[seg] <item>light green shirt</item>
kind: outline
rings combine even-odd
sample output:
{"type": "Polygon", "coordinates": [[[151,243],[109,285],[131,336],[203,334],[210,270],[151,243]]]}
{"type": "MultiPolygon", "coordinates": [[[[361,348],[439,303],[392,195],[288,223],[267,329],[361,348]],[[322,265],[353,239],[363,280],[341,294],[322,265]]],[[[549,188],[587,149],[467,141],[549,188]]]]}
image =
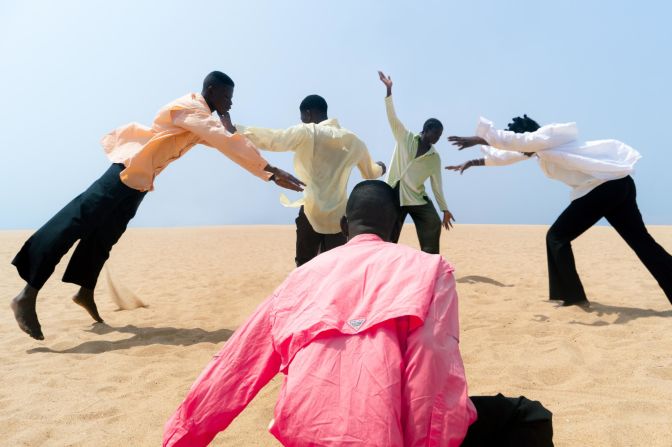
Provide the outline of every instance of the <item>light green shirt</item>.
{"type": "Polygon", "coordinates": [[[430,178],[432,190],[441,211],[449,210],[443,195],[442,184],[441,158],[433,145],[423,156],[416,157],[420,137],[406,129],[395,113],[392,96],[388,96],[385,100],[388,119],[396,143],[386,182],[393,187],[399,182],[400,205],[405,206],[422,205],[428,202],[423,198],[426,194],[424,184],[426,180],[430,178]]]}

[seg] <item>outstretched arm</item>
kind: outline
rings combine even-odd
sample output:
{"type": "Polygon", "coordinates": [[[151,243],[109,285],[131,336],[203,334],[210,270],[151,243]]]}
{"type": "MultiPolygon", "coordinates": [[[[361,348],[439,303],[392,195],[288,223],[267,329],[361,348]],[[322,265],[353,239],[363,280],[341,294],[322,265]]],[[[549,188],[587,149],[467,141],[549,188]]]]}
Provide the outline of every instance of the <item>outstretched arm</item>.
{"type": "Polygon", "coordinates": [[[488,142],[484,139],[480,137],[476,136],[465,137],[457,136],[449,136],[448,139],[449,142],[458,147],[458,150],[462,150],[476,145],[488,145],[488,142]]]}
{"type": "Polygon", "coordinates": [[[385,75],[382,71],[378,71],[381,81],[386,87],[387,95],[385,99],[387,116],[393,134],[396,140],[399,141],[403,140],[408,137],[409,132],[397,116],[394,106],[391,94],[392,94],[392,81],[390,77],[385,75]]]}
{"type": "Polygon", "coordinates": [[[164,427],[163,447],[198,447],[208,445],[218,432],[224,430],[247,405],[264,385],[278,373],[281,362],[280,356],[275,352],[271,338],[271,317],[270,313],[272,298],[269,298],[260,306],[244,325],[238,329],[200,375],[191,388],[185,399],[164,427]]]}
{"type": "Polygon", "coordinates": [[[503,150],[532,153],[548,149],[568,143],[577,139],[578,135],[578,131],[575,123],[566,123],[546,125],[533,132],[517,133],[512,131],[496,129],[491,121],[481,117],[476,129],[476,135],[486,141],[488,145],[503,150]]]}
{"type": "Polygon", "coordinates": [[[199,137],[201,143],[215,148],[230,159],[256,176],[266,180],[273,180],[278,186],[296,191],[302,191],[303,183],[290,174],[269,164],[260,154],[257,148],[245,137],[239,134],[231,134],[224,126],[221,121],[203,112],[189,109],[172,111],[172,118],[173,124],[186,130],[199,137]]]}
{"type": "Polygon", "coordinates": [[[474,166],[485,166],[485,161],[484,157],[479,159],[473,159],[459,165],[446,166],[445,169],[449,170],[458,171],[461,175],[466,170],[474,166]]]}

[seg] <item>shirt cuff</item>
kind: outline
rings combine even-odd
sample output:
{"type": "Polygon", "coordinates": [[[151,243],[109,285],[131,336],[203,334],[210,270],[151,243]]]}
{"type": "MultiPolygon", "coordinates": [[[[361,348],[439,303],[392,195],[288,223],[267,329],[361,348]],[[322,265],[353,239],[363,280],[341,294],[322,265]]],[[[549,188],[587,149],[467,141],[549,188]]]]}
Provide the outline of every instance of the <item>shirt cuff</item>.
{"type": "Polygon", "coordinates": [[[492,121],[488,120],[484,117],[480,117],[476,127],[475,135],[485,139],[487,141],[486,137],[494,126],[492,121]]]}

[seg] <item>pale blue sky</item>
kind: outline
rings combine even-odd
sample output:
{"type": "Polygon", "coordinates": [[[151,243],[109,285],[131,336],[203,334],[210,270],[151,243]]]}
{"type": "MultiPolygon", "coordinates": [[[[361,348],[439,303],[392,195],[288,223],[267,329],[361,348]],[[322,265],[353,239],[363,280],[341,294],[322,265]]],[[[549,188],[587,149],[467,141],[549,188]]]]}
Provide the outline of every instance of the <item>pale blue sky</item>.
{"type": "MultiPolygon", "coordinates": [[[[642,152],[635,177],[646,224],[672,224],[671,176],[672,144],[667,137],[669,124],[672,35],[669,24],[672,8],[669,2],[653,1],[362,1],[315,2],[311,1],[0,1],[0,81],[3,176],[0,185],[0,229],[37,228],[105,171],[108,163],[99,146],[100,137],[113,128],[134,120],[149,125],[160,106],[190,91],[199,91],[203,76],[215,68],[229,74],[237,82],[232,113],[235,122],[272,127],[287,127],[299,121],[298,104],[305,95],[318,92],[329,102],[329,115],[360,135],[375,158],[389,163],[394,143],[384,114],[384,88],[375,74],[379,68],[392,75],[398,114],[410,129],[419,130],[426,117],[438,117],[445,125],[445,134],[471,135],[480,114],[504,126],[512,116],[526,113],[541,123],[577,121],[584,139],[618,138],[642,152]]],[[[140,226],[169,226],[292,223],[297,211],[278,204],[279,188],[254,178],[213,149],[197,146],[158,176],[156,190],[148,195],[131,225],[140,226]]],[[[444,192],[458,223],[551,223],[568,203],[568,187],[545,178],[533,160],[512,167],[471,169],[462,176],[445,171],[444,192]]],[[[459,154],[444,138],[438,145],[444,166],[478,156],[477,148],[459,154]]],[[[265,154],[270,163],[290,169],[291,154],[265,154]]],[[[361,178],[354,170],[350,186],[361,178]]]]}

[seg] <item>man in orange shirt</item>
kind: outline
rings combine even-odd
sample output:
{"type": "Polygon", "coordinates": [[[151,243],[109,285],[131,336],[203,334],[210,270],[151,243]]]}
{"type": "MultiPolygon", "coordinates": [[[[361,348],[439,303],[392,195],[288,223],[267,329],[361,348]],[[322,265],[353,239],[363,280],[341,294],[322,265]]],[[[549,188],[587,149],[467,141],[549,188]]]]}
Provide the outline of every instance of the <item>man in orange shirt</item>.
{"type": "Polygon", "coordinates": [[[211,116],[215,110],[220,117],[231,109],[234,84],[230,77],[221,72],[215,71],[206,76],[201,94],[191,93],[164,106],[156,116],[151,128],[135,123],[130,123],[115,130],[103,138],[102,143],[112,166],[85,191],[74,199],[28,239],[12,262],[26,285],[19,295],[12,300],[11,307],[20,328],[34,339],[44,339],[36,312],[36,301],[38,292],[53,272],[60,259],[76,241],[80,241],[69,262],[62,281],[81,286],[72,301],[86,309],[94,320],[102,322],[94,300],[94,290],[100,272],[112,247],[122,235],[147,192],[153,190],[153,180],[166,166],[197,144],[203,144],[215,148],[252,174],[266,181],[273,180],[278,186],[301,192],[303,183],[290,174],[269,164],[250,141],[243,136],[229,133],[218,118],[211,116]]]}

